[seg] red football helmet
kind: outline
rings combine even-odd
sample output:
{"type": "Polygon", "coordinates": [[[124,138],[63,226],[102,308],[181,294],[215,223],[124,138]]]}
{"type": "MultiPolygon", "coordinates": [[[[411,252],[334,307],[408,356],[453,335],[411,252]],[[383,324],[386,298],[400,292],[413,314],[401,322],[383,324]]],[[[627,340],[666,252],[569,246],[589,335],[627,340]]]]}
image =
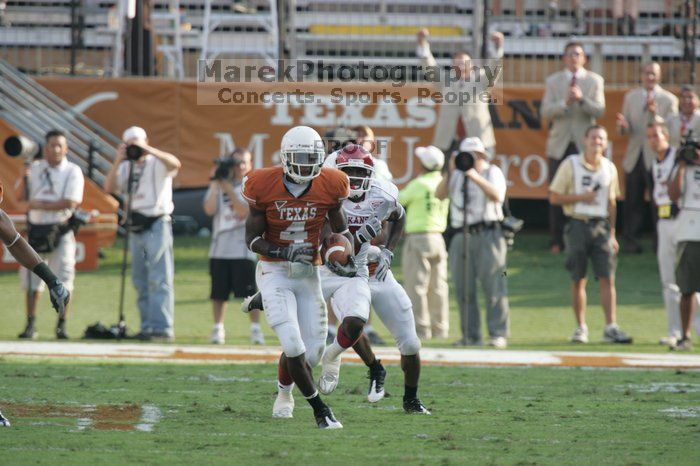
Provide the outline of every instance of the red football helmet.
{"type": "Polygon", "coordinates": [[[336,167],[344,172],[348,175],[350,182],[350,198],[360,197],[370,189],[372,179],[375,173],[373,157],[366,149],[359,145],[351,144],[341,149],[337,155],[336,160],[336,167]]]}

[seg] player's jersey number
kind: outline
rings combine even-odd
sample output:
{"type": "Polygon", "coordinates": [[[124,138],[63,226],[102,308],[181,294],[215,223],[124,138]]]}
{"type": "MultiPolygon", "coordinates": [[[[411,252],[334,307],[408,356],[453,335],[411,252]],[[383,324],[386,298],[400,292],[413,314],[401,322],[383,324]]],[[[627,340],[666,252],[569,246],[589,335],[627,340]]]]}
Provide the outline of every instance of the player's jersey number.
{"type": "Polygon", "coordinates": [[[280,233],[280,239],[285,241],[298,242],[302,242],[308,240],[308,233],[306,230],[306,221],[293,221],[287,228],[280,233]]]}

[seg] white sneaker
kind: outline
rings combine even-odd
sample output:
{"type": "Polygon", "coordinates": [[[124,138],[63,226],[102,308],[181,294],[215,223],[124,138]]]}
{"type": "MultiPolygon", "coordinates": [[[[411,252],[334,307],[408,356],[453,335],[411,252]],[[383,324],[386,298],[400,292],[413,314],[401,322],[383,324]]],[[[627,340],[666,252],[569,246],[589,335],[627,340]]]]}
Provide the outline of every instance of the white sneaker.
{"type": "Polygon", "coordinates": [[[210,338],[210,343],[215,344],[225,344],[225,330],[223,326],[215,325],[212,331],[210,338]]]}
{"type": "Polygon", "coordinates": [[[662,337],[659,341],[659,344],[665,346],[674,347],[676,344],[678,339],[674,336],[664,336],[666,337],[662,337]]]}
{"type": "Polygon", "coordinates": [[[276,399],[273,405],[272,416],[274,418],[293,418],[294,403],[294,399],[291,391],[278,390],[278,394],[276,399]]]}
{"type": "Polygon", "coordinates": [[[494,337],[496,338],[491,338],[489,345],[495,348],[500,349],[505,349],[507,346],[507,341],[505,337],[494,337]]]}
{"type": "Polygon", "coordinates": [[[263,333],[260,327],[252,327],[251,330],[251,341],[253,345],[265,345],[265,341],[263,333]]]}
{"type": "Polygon", "coordinates": [[[589,340],[588,335],[588,328],[585,326],[578,326],[575,331],[571,338],[571,342],[578,343],[588,343],[589,340]]]}
{"type": "Polygon", "coordinates": [[[341,362],[341,357],[339,354],[337,358],[332,360],[327,357],[327,351],[322,358],[322,371],[318,383],[318,388],[321,394],[327,395],[333,392],[337,387],[339,380],[339,373],[341,362]]]}

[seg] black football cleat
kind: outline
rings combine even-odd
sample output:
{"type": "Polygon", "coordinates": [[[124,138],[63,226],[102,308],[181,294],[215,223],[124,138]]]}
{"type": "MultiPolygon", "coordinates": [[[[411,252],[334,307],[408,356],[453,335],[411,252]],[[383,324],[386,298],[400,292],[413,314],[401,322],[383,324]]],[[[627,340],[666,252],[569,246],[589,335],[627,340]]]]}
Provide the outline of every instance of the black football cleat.
{"type": "Polygon", "coordinates": [[[23,339],[35,339],[38,337],[38,333],[35,329],[33,325],[27,325],[23,332],[18,335],[18,338],[23,339]]]}
{"type": "Polygon", "coordinates": [[[405,412],[409,414],[423,414],[430,415],[431,413],[422,403],[419,398],[412,398],[414,399],[404,400],[403,403],[403,407],[405,412]]]}
{"type": "Polygon", "coordinates": [[[317,413],[315,413],[315,417],[318,427],[322,429],[342,429],[343,425],[335,418],[331,408],[327,406],[317,413]]]}
{"type": "Polygon", "coordinates": [[[385,395],[384,386],[386,374],[386,371],[382,365],[380,360],[377,360],[378,368],[370,368],[368,372],[369,385],[367,398],[370,403],[375,403],[383,399],[385,395]]]}
{"type": "Polygon", "coordinates": [[[249,313],[254,310],[264,311],[263,303],[262,299],[262,295],[260,291],[244,299],[241,305],[241,311],[245,313],[249,313]]]}

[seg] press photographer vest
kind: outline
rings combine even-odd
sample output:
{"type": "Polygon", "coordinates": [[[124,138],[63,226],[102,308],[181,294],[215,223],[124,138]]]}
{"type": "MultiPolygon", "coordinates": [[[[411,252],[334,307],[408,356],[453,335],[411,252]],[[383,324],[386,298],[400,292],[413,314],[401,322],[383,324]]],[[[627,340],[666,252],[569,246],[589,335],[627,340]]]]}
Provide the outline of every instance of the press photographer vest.
{"type": "Polygon", "coordinates": [[[600,165],[596,171],[592,171],[586,167],[583,155],[571,155],[571,159],[574,181],[574,194],[582,194],[591,191],[594,187],[599,186],[593,203],[575,202],[573,210],[574,216],[590,218],[597,217],[604,218],[608,218],[608,207],[609,193],[611,182],[611,171],[608,165],[610,163],[606,158],[601,158],[600,165]]]}

